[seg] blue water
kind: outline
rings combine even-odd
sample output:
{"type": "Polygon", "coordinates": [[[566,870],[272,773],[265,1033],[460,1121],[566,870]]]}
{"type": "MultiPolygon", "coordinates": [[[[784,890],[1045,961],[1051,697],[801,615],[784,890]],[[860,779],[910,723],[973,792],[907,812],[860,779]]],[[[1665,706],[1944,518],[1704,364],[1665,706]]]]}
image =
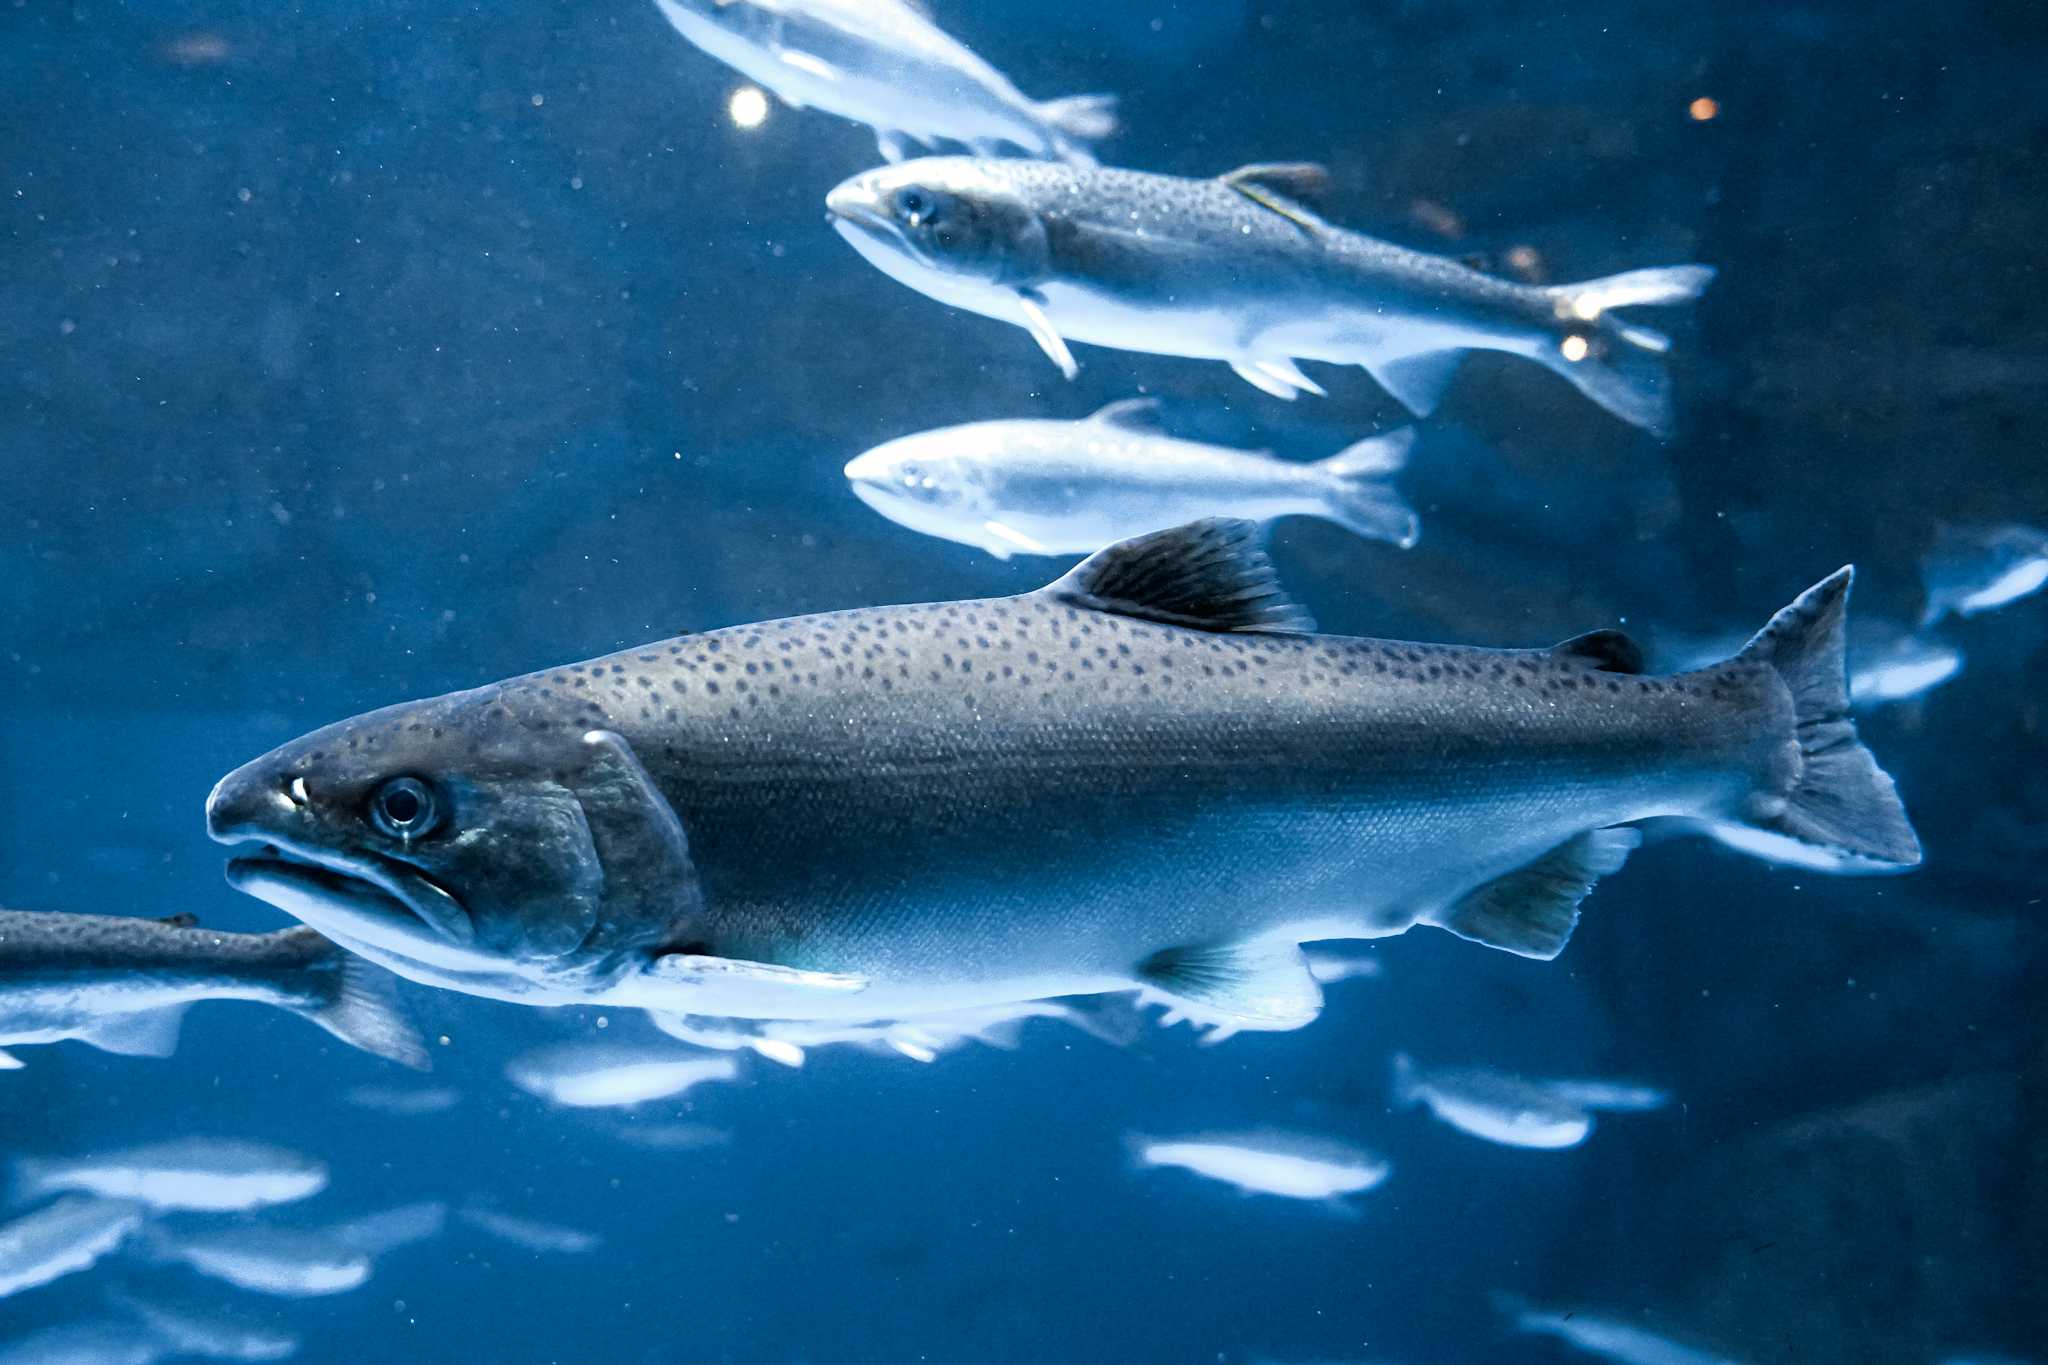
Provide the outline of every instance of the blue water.
{"type": "MultiPolygon", "coordinates": [[[[116,1058],[75,1043],[28,1049],[0,1081],[0,1153],[74,1151],[187,1134],[254,1136],[326,1158],[332,1187],[292,1216],[339,1218],[414,1199],[472,1198],[602,1235],[591,1255],[532,1254],[463,1226],[389,1256],[354,1294],[271,1302],[129,1256],[0,1302],[0,1337],[97,1314],[109,1286],[221,1300],[299,1331],[305,1362],[672,1362],[676,1365],[1244,1365],[1257,1360],[1568,1361],[1567,1347],[1507,1333],[1487,1294],[1649,1311],[1752,1362],[1927,1361],[2048,1341],[2039,1283],[2047,770],[2039,692],[2048,605],[2037,599],[1955,626],[1963,678],[1860,723],[1913,810],[1928,862],[1910,877],[1830,879],[1682,839],[1648,846],[1598,892],[1563,958],[1531,963],[1424,930],[1377,944],[1381,976],[1337,985],[1312,1028],[1201,1047],[1190,1030],[1148,1027],[1126,1048],[1036,1023],[1015,1051],[971,1046],[929,1064],[839,1047],[647,1108],[731,1135],[708,1149],[654,1153],[617,1140],[618,1115],[553,1109],[505,1082],[506,1060],[547,1041],[659,1035],[618,1011],[541,1011],[405,986],[435,1061],[426,1083],[257,1006],[199,1006],[172,1059],[116,1058]],[[1490,1146],[1388,1104],[1394,1051],[1463,1064],[1648,1079],[1677,1100],[1558,1154],[1490,1146]],[[1125,1135],[1269,1126],[1334,1135],[1385,1155],[1394,1174],[1348,1215],[1131,1165],[1125,1135]],[[461,1094],[448,1113],[389,1118],[343,1102],[362,1084],[435,1084],[461,1094]]],[[[849,606],[1018,592],[1052,578],[1066,561],[992,558],[893,526],[849,496],[839,469],[861,449],[912,430],[1001,416],[1079,416],[1139,390],[1161,394],[1184,434],[1319,457],[1402,414],[1361,372],[1320,369],[1332,396],[1283,407],[1215,365],[1087,348],[1067,384],[1020,331],[938,306],[865,267],[822,221],[824,191],[876,159],[864,128],[778,105],[751,131],[726,116],[737,77],[682,42],[650,4],[13,3],[0,33],[0,904],[275,929],[281,917],[224,886],[200,808],[224,771],[330,719],[694,629],[849,606]]],[[[1335,172],[1334,220],[1444,254],[1534,252],[1552,280],[1699,259],[1723,275],[1677,336],[1682,435],[1666,445],[1611,420],[1536,366],[1480,355],[1466,365],[1403,480],[1426,537],[1407,553],[1303,520],[1276,529],[1280,570],[1328,631],[1530,646],[1616,622],[1660,644],[1751,631],[1806,583],[1855,560],[1858,616],[1912,621],[1920,557],[1942,522],[2048,522],[2038,445],[2048,373],[2043,31],[2020,7],[1392,3],[940,4],[940,19],[1033,94],[1118,91],[1125,130],[1101,149],[1116,164],[1201,176],[1254,160],[1320,159],[1335,172]]]]}

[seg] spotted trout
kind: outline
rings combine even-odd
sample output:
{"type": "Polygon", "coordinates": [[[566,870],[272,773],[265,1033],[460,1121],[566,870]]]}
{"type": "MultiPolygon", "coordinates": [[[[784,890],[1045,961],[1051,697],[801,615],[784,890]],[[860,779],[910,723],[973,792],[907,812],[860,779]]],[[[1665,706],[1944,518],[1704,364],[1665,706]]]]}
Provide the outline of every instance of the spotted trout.
{"type": "Polygon", "coordinates": [[[1802,594],[1731,660],[1682,676],[1645,676],[1640,650],[1618,632],[1596,631],[1548,650],[1479,649],[1319,635],[1281,588],[1249,522],[1213,519],[1111,545],[1046,588],[1015,597],[852,610],[721,629],[366,714],[312,732],[226,775],[207,801],[210,833],[235,847],[229,881],[413,980],[496,998],[753,1018],[894,1019],[1030,999],[1139,990],[1223,1028],[1293,1029],[1315,1017],[1322,998],[1301,942],[1394,935],[1422,922],[1526,957],[1553,958],[1573,931],[1581,899],[1638,841],[1630,823],[1658,816],[1754,828],[1870,863],[1914,864],[1920,849],[1891,783],[1859,741],[1847,710],[1842,643],[1849,569],[1802,594]]]}

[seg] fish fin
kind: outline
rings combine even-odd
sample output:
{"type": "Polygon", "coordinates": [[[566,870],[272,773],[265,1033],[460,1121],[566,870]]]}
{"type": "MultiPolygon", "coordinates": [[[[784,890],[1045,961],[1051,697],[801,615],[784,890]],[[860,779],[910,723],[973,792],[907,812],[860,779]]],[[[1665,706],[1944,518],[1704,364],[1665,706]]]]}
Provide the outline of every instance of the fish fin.
{"type": "Polygon", "coordinates": [[[860,992],[869,986],[869,978],[856,974],[825,972],[700,954],[668,953],[654,957],[649,969],[657,977],[672,983],[690,985],[730,983],[812,995],[834,995],[860,992]]]}
{"type": "Polygon", "coordinates": [[[1079,367],[1066,344],[1044,311],[1044,297],[1033,290],[1019,289],[1016,293],[1025,328],[1067,380],[1071,381],[1077,376],[1079,367]]]}
{"type": "Polygon", "coordinates": [[[1465,354],[1463,350],[1443,350],[1375,360],[1364,365],[1383,388],[1413,414],[1423,416],[1432,413],[1439,404],[1465,354]]]}
{"type": "Polygon", "coordinates": [[[1433,919],[1436,924],[1463,938],[1530,958],[1551,960],[1561,952],[1577,923],[1579,905],[1600,877],[1618,869],[1640,841],[1640,832],[1630,828],[1612,827],[1585,831],[1531,862],[1473,890],[1433,919]]]}
{"type": "Polygon", "coordinates": [[[1808,590],[1780,612],[1735,656],[1738,663],[1768,665],[1789,692],[1794,714],[1790,740],[1798,750],[1798,762],[1788,790],[1754,796],[1746,813],[1749,826],[1852,857],[1902,867],[1919,864],[1922,849],[1892,782],[1860,740],[1849,708],[1844,635],[1853,569],[1846,566],[1808,590]]]}
{"type": "Polygon", "coordinates": [[[1327,166],[1312,162],[1248,163],[1217,177],[1223,184],[1240,193],[1250,190],[1261,190],[1282,196],[1298,205],[1322,206],[1330,190],[1331,176],[1327,166]]]}
{"type": "Polygon", "coordinates": [[[1168,998],[1180,1012],[1203,1021],[1226,1024],[1233,1029],[1292,1030],[1312,1022],[1322,1010],[1322,994],[1297,943],[1282,942],[1196,945],[1166,949],[1151,956],[1139,968],[1138,977],[1151,991],[1168,998]]]}
{"type": "Polygon", "coordinates": [[[1235,374],[1254,387],[1274,397],[1287,401],[1293,401],[1301,391],[1286,379],[1272,374],[1248,360],[1233,360],[1228,363],[1235,374]]]}
{"type": "Polygon", "coordinates": [[[0,1070],[22,1069],[25,1064],[11,1053],[4,1049],[0,1049],[0,1070]]]}
{"type": "Polygon", "coordinates": [[[171,1056],[177,1047],[182,1019],[187,1005],[176,1005],[164,1008],[113,1016],[96,1021],[73,1036],[100,1049],[114,1054],[162,1058],[171,1056]]]}
{"type": "Polygon", "coordinates": [[[1607,628],[1584,633],[1563,641],[1551,648],[1550,653],[1558,658],[1584,663],[1592,670],[1637,676],[1646,672],[1646,657],[1641,645],[1626,633],[1617,629],[1607,628]]]}
{"type": "Polygon", "coordinates": [[[1084,420],[1133,430],[1154,431],[1159,424],[1160,400],[1155,397],[1140,396],[1114,401],[1097,410],[1084,420]]]}
{"type": "Polygon", "coordinates": [[[1550,287],[1556,314],[1568,329],[1539,356],[1585,395],[1622,420],[1665,438],[1672,434],[1675,422],[1666,357],[1671,340],[1661,333],[1607,316],[1611,309],[1633,306],[1678,304],[1693,301],[1711,284],[1716,271],[1703,264],[1634,270],[1601,279],[1550,287]]]}
{"type": "Polygon", "coordinates": [[[1308,633],[1315,627],[1304,609],[1287,596],[1259,542],[1258,524],[1240,519],[1210,518],[1119,542],[1097,552],[1039,592],[1076,606],[1217,633],[1308,633]]]}
{"type": "Polygon", "coordinates": [[[831,63],[813,54],[794,49],[778,48],[775,55],[781,63],[795,70],[824,81],[835,83],[843,79],[841,71],[831,63]]]}
{"type": "Polygon", "coordinates": [[[1401,548],[1411,548],[1420,537],[1420,521],[1414,510],[1385,480],[1403,467],[1415,436],[1411,428],[1405,428],[1363,440],[1318,463],[1316,467],[1331,477],[1324,503],[1328,517],[1360,536],[1389,542],[1401,548]]]}
{"type": "Polygon", "coordinates": [[[168,927],[184,929],[194,928],[199,925],[199,920],[196,914],[189,912],[181,912],[169,915],[156,917],[155,922],[168,927]]]}
{"type": "Polygon", "coordinates": [[[885,162],[895,164],[908,158],[910,149],[905,135],[898,131],[887,129],[877,129],[876,134],[878,152],[885,162]]]}
{"type": "Polygon", "coordinates": [[[1066,137],[1083,141],[1094,141],[1112,136],[1118,129],[1117,98],[1115,94],[1094,93],[1070,96],[1039,102],[1036,106],[1038,117],[1066,137]]]}
{"type": "Polygon", "coordinates": [[[758,1055],[787,1067],[800,1068],[805,1064],[806,1054],[803,1048],[787,1040],[762,1037],[755,1037],[747,1040],[747,1046],[758,1055]]]}
{"type": "Polygon", "coordinates": [[[302,1012],[304,1017],[352,1047],[423,1072],[431,1069],[428,1051],[420,1034],[407,1019],[398,995],[395,976],[370,961],[345,952],[339,953],[333,997],[302,1012]]]}
{"type": "Polygon", "coordinates": [[[1325,473],[1342,478],[1381,477],[1398,473],[1404,468],[1412,451],[1417,435],[1412,427],[1404,427],[1363,439],[1316,464],[1325,473]]]}
{"type": "Polygon", "coordinates": [[[1326,390],[1318,383],[1303,372],[1292,358],[1284,357],[1251,361],[1253,368],[1301,392],[1307,392],[1319,397],[1327,396],[1326,390]]]}
{"type": "Polygon", "coordinates": [[[1058,1016],[1062,1022],[1108,1045],[1119,1047],[1129,1046],[1137,1040],[1145,1026],[1144,1017],[1120,996],[1098,995],[1072,998],[1059,1002],[1065,1006],[1065,1012],[1058,1016]]]}
{"type": "Polygon", "coordinates": [[[988,551],[1000,558],[1008,558],[1008,547],[1035,555],[1047,555],[1057,553],[1035,539],[1003,522],[991,519],[983,522],[983,529],[988,532],[993,541],[1001,543],[1006,549],[999,550],[991,546],[988,551]]]}

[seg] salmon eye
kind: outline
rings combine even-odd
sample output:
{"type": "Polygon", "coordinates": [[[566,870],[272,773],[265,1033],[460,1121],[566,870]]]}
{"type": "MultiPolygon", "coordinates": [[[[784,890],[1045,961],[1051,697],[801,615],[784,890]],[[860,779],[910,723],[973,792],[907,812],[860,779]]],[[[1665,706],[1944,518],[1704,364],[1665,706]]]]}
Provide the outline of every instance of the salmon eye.
{"type": "Polygon", "coordinates": [[[422,836],[435,826],[439,818],[438,805],[433,790],[418,778],[403,776],[387,781],[377,790],[370,802],[370,818],[380,831],[391,837],[409,840],[422,836]]]}

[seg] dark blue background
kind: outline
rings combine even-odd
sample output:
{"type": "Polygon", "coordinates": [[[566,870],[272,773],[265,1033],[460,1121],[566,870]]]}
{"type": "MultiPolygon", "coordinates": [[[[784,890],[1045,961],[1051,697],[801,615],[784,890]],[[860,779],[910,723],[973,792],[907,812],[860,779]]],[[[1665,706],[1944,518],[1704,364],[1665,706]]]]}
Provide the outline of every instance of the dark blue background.
{"type": "MultiPolygon", "coordinates": [[[[1912,805],[1931,858],[1912,878],[1841,882],[1757,865],[1690,841],[1650,847],[1598,893],[1567,956],[1544,966],[1421,933],[1381,946],[1387,978],[1342,986],[1313,1030],[1205,1048],[1156,1032],[1122,1053],[1042,1025],[1017,1054],[971,1050],[931,1066],[833,1051],[695,1094],[694,1117],[732,1130],[730,1147],[658,1155],[617,1142],[606,1117],[550,1112],[501,1081],[506,1056],[595,1022],[407,989],[462,1106],[436,1118],[386,1119],[338,1103],[347,1086],[393,1076],[294,1020],[239,1006],[201,1008],[165,1063],[52,1047],[0,1081],[0,1139],[11,1152],[201,1131],[265,1136],[327,1155],[337,1178],[308,1217],[476,1192],[607,1236],[595,1257],[544,1261],[462,1232],[396,1255],[354,1296],[287,1306],[314,1360],[1235,1364],[1252,1358],[1563,1359],[1498,1333],[1484,1291],[1657,1309],[1756,1361],[1935,1360],[1945,1348],[2041,1340],[2043,974],[2039,928],[2048,818],[2039,682],[2048,609],[2034,602],[1966,627],[1964,680],[1864,726],[1912,805]],[[1556,1155],[1493,1149],[1385,1107],[1385,1056],[1397,1047],[1442,1060],[1634,1074],[1674,1086],[1683,1104],[1556,1155]],[[1126,1166],[1123,1133],[1261,1125],[1317,1129],[1386,1151],[1397,1170],[1353,1221],[1126,1166]]],[[[1285,407],[1214,366],[1088,349],[1067,385],[1018,330],[939,308],[864,267],[822,223],[824,190],[874,157],[864,129],[781,107],[749,134],[724,115],[736,78],[681,42],[651,4],[8,3],[0,31],[0,904],[275,925],[272,912],[225,889],[199,806],[219,773],[296,732],[355,711],[705,626],[858,604],[1021,591],[1057,573],[1054,561],[996,561],[886,524],[845,493],[843,460],[906,430],[998,416],[1077,416],[1139,389],[1166,394],[1177,429],[1319,456],[1400,415],[1360,372],[1319,371],[1334,396],[1285,407]]],[[[1427,527],[1408,555],[1311,523],[1280,527],[1277,555],[1327,629],[1530,645],[1619,620],[1653,639],[1749,628],[1840,561],[1860,562],[1857,611],[1910,617],[1917,557],[1941,520],[2047,520],[2043,28],[2026,6],[1524,3],[942,4],[941,19],[1034,94],[1119,91],[1127,130],[1103,150],[1116,163],[1198,175],[1254,160],[1322,159],[1337,173],[1335,219],[1447,253],[1533,248],[1554,280],[1698,258],[1724,274],[1679,338],[1686,432],[1667,447],[1611,421],[1535,366],[1477,356],[1426,433],[1407,484],[1427,527]]],[[[96,1275],[0,1304],[7,1333],[91,1310],[96,1275]]]]}

